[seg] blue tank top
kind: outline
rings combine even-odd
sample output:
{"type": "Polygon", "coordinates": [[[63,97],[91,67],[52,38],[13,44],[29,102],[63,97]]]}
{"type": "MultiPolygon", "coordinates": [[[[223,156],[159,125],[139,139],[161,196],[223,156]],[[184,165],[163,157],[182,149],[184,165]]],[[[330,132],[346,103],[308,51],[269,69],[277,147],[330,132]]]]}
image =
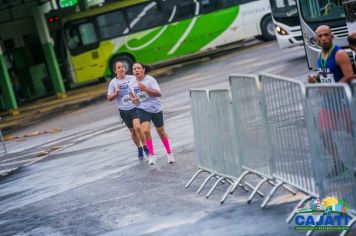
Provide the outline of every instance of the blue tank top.
{"type": "MultiPolygon", "coordinates": [[[[336,63],[335,59],[337,51],[341,50],[341,47],[335,45],[327,59],[326,62],[321,58],[321,53],[317,61],[318,65],[318,70],[320,74],[320,79],[322,83],[332,83],[334,82],[329,80],[333,80],[336,82],[340,81],[343,76],[342,70],[341,69],[336,63]],[[323,80],[324,77],[324,82],[323,80]]],[[[328,107],[328,110],[335,111],[340,111],[338,110],[347,108],[347,104],[342,102],[342,101],[346,101],[346,100],[343,95],[337,96],[336,97],[332,95],[327,94],[323,94],[323,102],[322,107],[324,108],[328,107]],[[330,107],[330,104],[335,103],[335,101],[342,104],[339,106],[335,106],[330,107]]]]}
{"type": "Polygon", "coordinates": [[[321,52],[317,61],[318,70],[320,74],[321,83],[322,82],[327,83],[331,83],[330,79],[333,78],[335,82],[338,82],[343,76],[342,70],[341,69],[336,63],[335,59],[337,51],[341,50],[341,47],[334,45],[334,47],[327,59],[326,62],[322,59],[322,54],[321,52]],[[323,77],[326,77],[325,81],[323,81],[323,77]]]}

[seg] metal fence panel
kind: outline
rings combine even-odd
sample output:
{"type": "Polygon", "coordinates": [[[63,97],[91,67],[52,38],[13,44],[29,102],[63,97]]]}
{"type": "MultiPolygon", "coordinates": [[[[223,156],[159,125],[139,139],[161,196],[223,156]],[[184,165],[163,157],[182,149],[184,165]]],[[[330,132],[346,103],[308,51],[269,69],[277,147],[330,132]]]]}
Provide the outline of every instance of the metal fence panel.
{"type": "MultiPolygon", "coordinates": [[[[356,80],[354,80],[351,84],[350,88],[351,88],[352,95],[351,106],[351,110],[352,112],[351,115],[353,127],[352,125],[353,140],[354,150],[356,149],[356,80]]],[[[350,164],[351,167],[354,173],[356,173],[356,157],[354,158],[353,158],[351,163],[350,164]]]]}
{"type": "Polygon", "coordinates": [[[306,89],[306,94],[308,111],[311,116],[307,119],[316,131],[312,137],[314,141],[315,154],[314,161],[318,169],[317,173],[320,180],[319,189],[320,187],[320,198],[329,197],[335,197],[343,200],[352,205],[355,210],[356,206],[356,180],[353,169],[355,163],[356,155],[355,150],[354,133],[352,125],[351,106],[351,92],[348,85],[338,83],[336,84],[329,84],[309,85],[306,89]]]}
{"type": "Polygon", "coordinates": [[[310,145],[309,147],[308,133],[305,118],[305,112],[304,108],[305,102],[305,90],[304,85],[300,82],[286,78],[267,74],[262,74],[259,78],[263,84],[263,95],[266,106],[267,117],[271,144],[275,161],[275,168],[274,175],[277,179],[294,186],[304,192],[315,196],[319,192],[315,184],[314,171],[312,163],[310,145]]]}
{"type": "Polygon", "coordinates": [[[211,139],[211,132],[209,128],[210,126],[210,113],[208,91],[204,89],[200,90],[196,89],[196,90],[190,90],[191,109],[193,124],[194,138],[195,142],[196,150],[197,163],[200,168],[212,169],[212,162],[211,139]]]}
{"type": "Polygon", "coordinates": [[[232,120],[232,111],[230,94],[229,90],[225,89],[220,89],[218,90],[211,90],[209,93],[211,123],[209,127],[211,134],[212,141],[211,145],[212,149],[213,162],[214,170],[221,174],[237,178],[241,174],[241,169],[238,161],[237,154],[236,145],[234,145],[235,135],[232,120]]]}
{"type": "Polygon", "coordinates": [[[237,140],[236,144],[239,148],[242,163],[243,167],[262,174],[265,176],[271,176],[270,165],[271,167],[271,152],[267,137],[265,122],[265,117],[261,105],[260,96],[260,92],[258,88],[258,82],[256,77],[240,75],[230,75],[230,82],[234,120],[234,125],[236,128],[237,140]]]}

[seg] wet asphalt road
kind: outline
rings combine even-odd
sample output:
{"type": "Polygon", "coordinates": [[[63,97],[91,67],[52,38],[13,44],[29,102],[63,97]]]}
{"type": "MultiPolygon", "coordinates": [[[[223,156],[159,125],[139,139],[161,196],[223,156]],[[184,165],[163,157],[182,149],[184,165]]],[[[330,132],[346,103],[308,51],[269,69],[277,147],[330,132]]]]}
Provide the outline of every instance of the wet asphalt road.
{"type": "MultiPolygon", "coordinates": [[[[204,196],[209,188],[205,188],[199,196],[195,192],[206,175],[199,178],[187,190],[183,187],[196,170],[195,149],[190,111],[189,88],[228,88],[228,75],[232,73],[252,73],[267,72],[304,80],[308,71],[304,57],[304,49],[300,47],[281,51],[275,42],[268,42],[222,56],[200,64],[191,65],[177,70],[170,77],[158,78],[163,93],[162,102],[164,106],[165,126],[171,141],[176,160],[175,164],[169,165],[164,156],[163,148],[157,136],[153,130],[154,143],[158,159],[157,166],[148,166],[147,161],[137,161],[136,151],[128,135],[128,131],[119,121],[118,114],[113,103],[100,102],[79,110],[65,113],[55,118],[34,126],[21,130],[13,135],[20,134],[36,130],[42,131],[56,128],[63,129],[56,133],[50,133],[27,138],[23,142],[13,141],[7,143],[13,163],[18,162],[30,155],[36,156],[34,163],[19,169],[12,174],[0,179],[0,235],[169,235],[305,235],[301,232],[294,231],[293,226],[285,223],[285,219],[301,195],[291,196],[281,191],[267,209],[261,210],[259,206],[263,199],[258,198],[250,205],[245,204],[249,194],[239,190],[229,197],[223,206],[218,203],[228,184],[220,185],[208,200],[204,196]],[[49,155],[37,156],[40,151],[47,151],[49,155]]],[[[326,235],[324,232],[315,235],[326,235]]]]}

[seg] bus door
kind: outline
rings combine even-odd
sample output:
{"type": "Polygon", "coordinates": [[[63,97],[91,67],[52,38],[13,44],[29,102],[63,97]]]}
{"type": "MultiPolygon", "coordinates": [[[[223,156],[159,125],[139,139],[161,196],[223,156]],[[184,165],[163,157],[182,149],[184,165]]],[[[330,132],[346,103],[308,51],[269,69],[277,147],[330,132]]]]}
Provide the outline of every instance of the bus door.
{"type": "Polygon", "coordinates": [[[105,58],[101,54],[99,47],[99,40],[95,28],[94,23],[88,20],[85,20],[65,25],[65,35],[66,39],[67,47],[69,51],[70,58],[72,65],[72,69],[75,76],[75,83],[81,83],[96,79],[101,77],[104,75],[105,67],[105,58]]]}

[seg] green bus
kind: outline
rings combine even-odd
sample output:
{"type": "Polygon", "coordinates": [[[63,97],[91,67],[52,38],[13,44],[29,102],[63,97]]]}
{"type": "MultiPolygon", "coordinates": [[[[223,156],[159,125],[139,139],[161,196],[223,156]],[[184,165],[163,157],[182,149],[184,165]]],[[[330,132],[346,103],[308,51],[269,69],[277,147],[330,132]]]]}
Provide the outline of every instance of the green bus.
{"type": "Polygon", "coordinates": [[[150,65],[157,64],[206,50],[213,50],[220,46],[243,40],[252,37],[261,36],[268,41],[275,37],[274,26],[271,15],[269,0],[157,0],[153,1],[141,0],[124,0],[119,2],[108,3],[103,6],[76,13],[70,14],[60,19],[60,34],[53,35],[59,60],[65,78],[70,78],[72,83],[79,84],[105,77],[110,76],[112,64],[118,60],[123,61],[129,70],[135,60],[150,65]]]}

